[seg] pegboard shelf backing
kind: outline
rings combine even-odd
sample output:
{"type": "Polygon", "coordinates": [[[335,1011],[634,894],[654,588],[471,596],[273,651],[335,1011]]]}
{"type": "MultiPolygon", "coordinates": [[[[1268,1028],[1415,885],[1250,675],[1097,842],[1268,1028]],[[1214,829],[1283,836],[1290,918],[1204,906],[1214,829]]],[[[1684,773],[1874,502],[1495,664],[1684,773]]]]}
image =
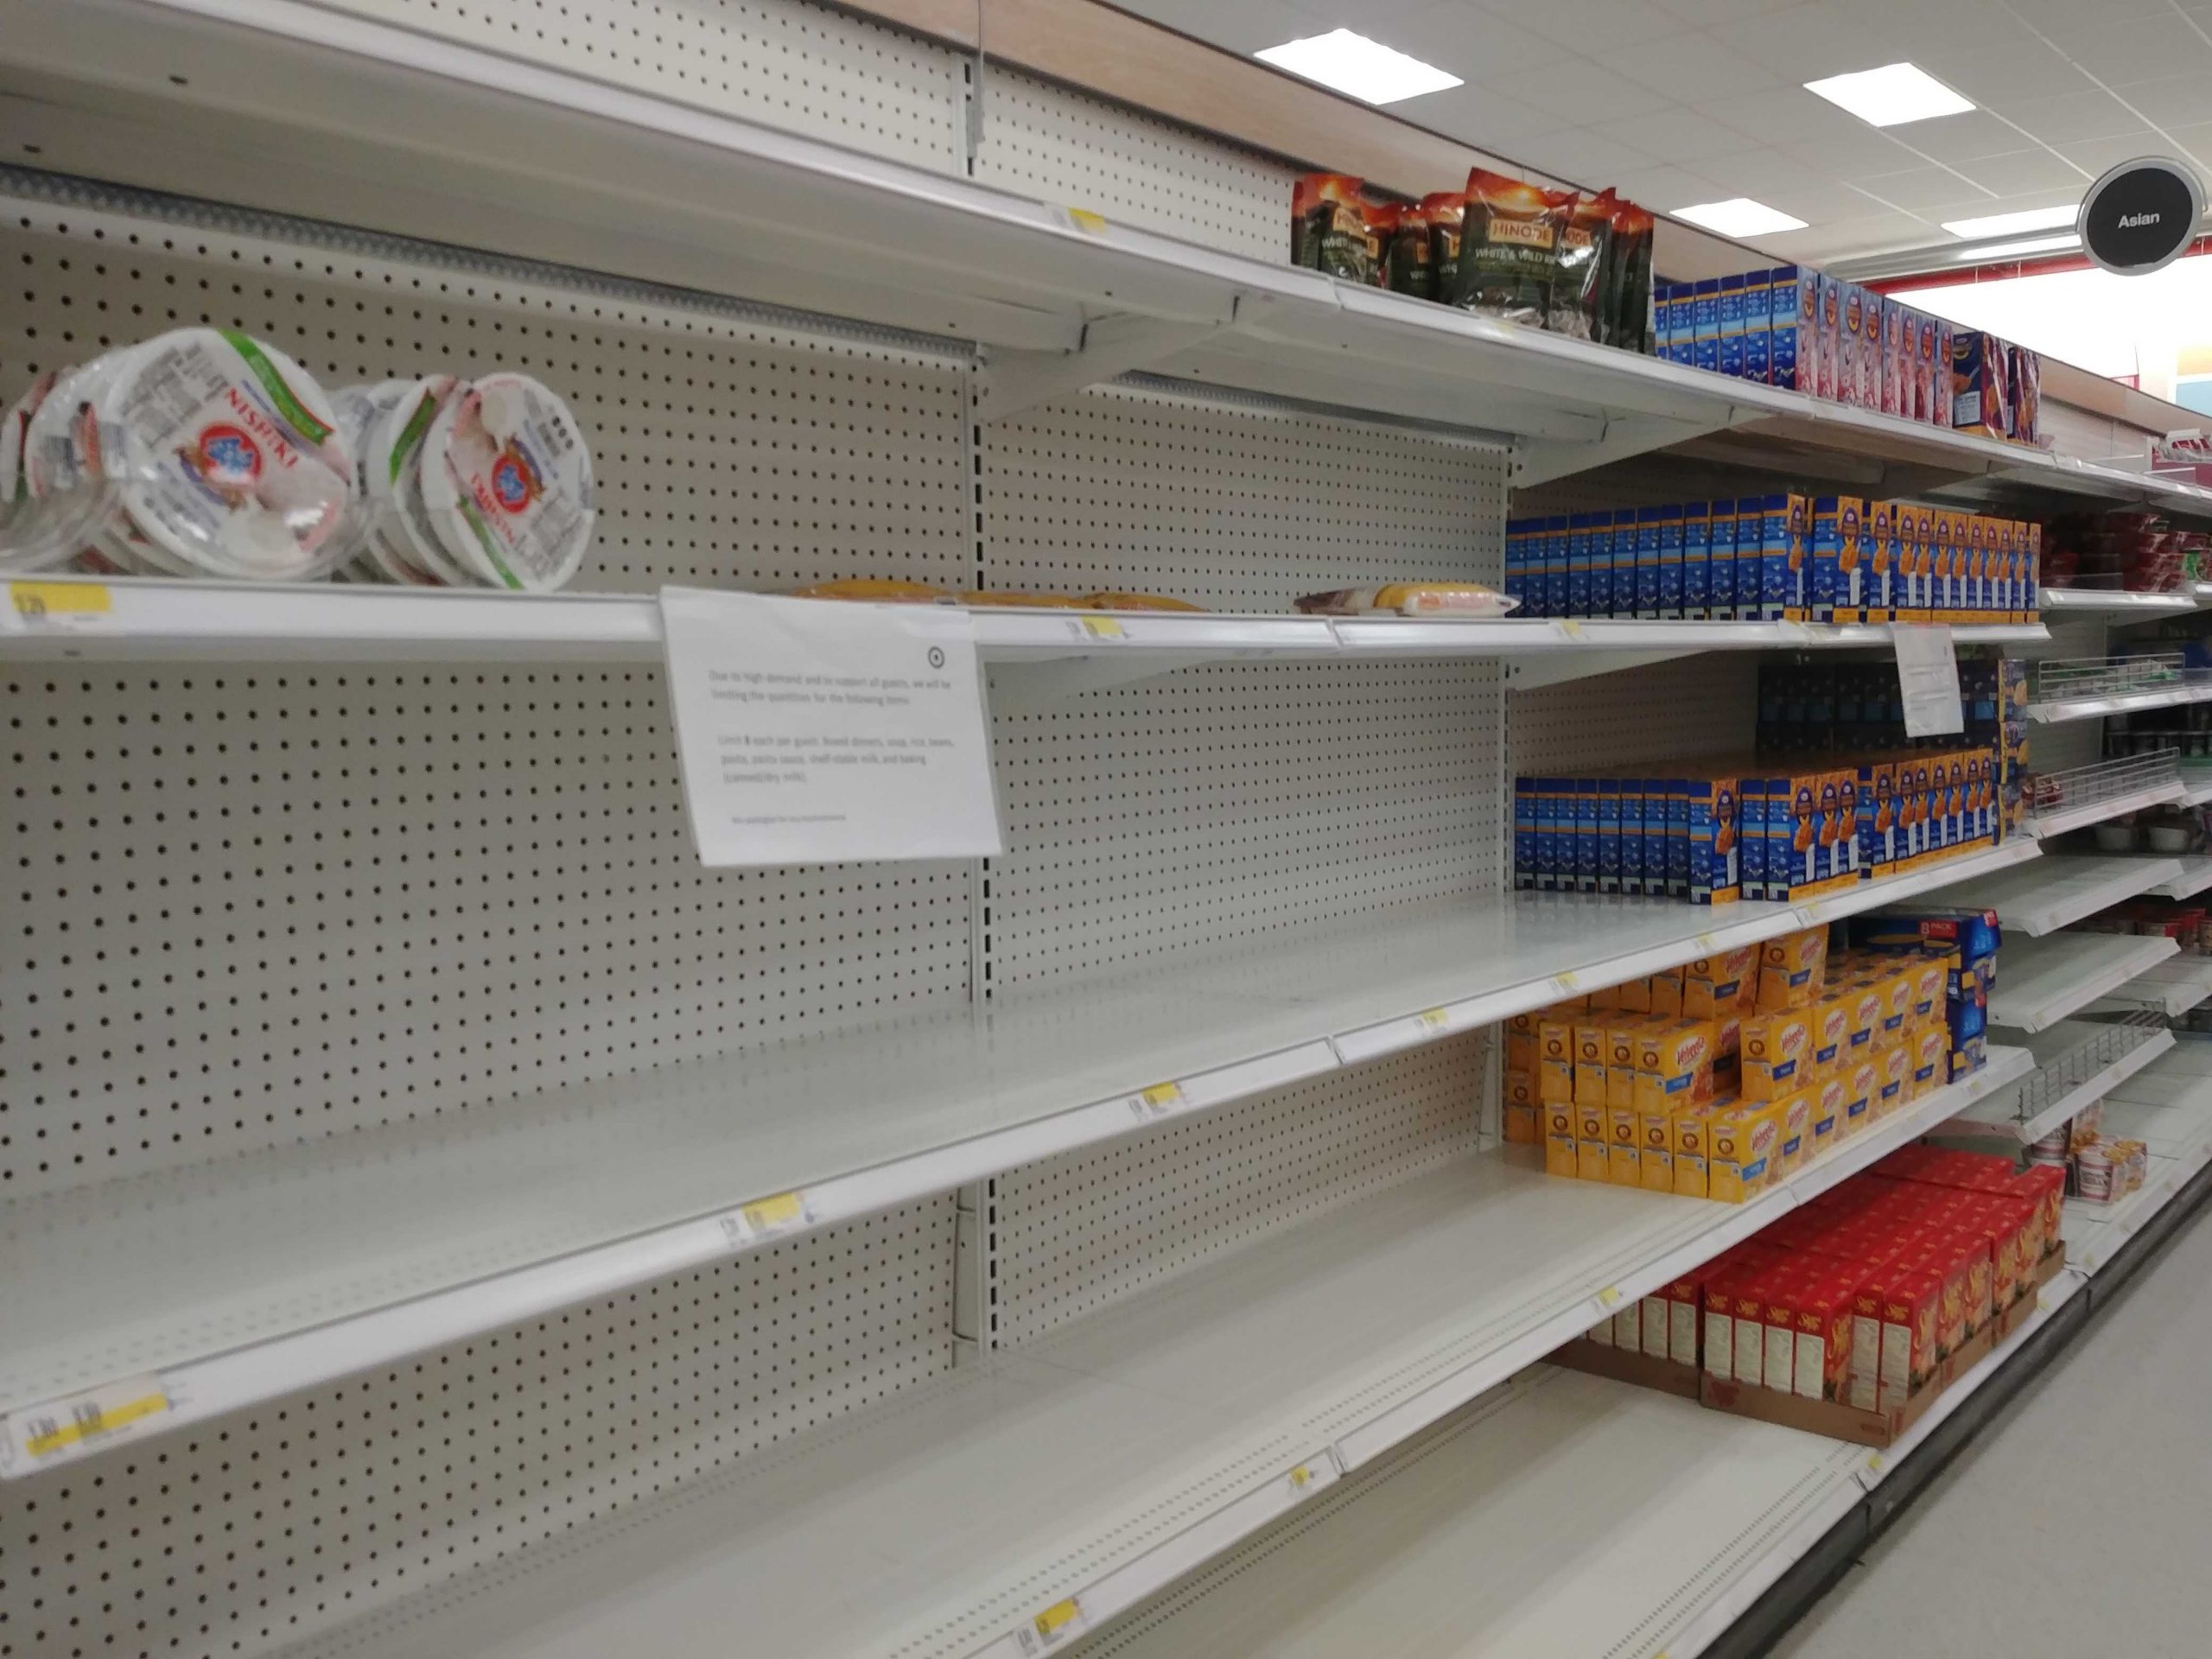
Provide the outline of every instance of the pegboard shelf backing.
{"type": "MultiPolygon", "coordinates": [[[[491,1135],[510,1099],[595,1090],[614,1103],[772,1039],[831,1043],[856,1025],[956,1015],[1001,993],[1053,993],[1421,901],[1503,894],[1503,693],[1495,661],[1222,664],[994,718],[1009,852],[984,862],[705,872],[691,853],[658,672],[650,661],[535,663],[438,660],[18,664],[0,670],[16,878],[0,967],[0,1205],[186,1215],[177,1196],[257,1165],[491,1135]]],[[[0,1507],[0,1659],[81,1651],[137,1659],[352,1651],[368,1626],[623,1534],[634,1504],[748,1471],[803,1484],[861,1414],[926,1412],[963,1358],[1015,1366],[1068,1325],[1402,1186],[1482,1146],[1491,1062],[1473,1032],[1001,1175],[977,1189],[992,1315],[972,1350],[954,1338],[967,1217],[954,1193],[903,1202],[23,1477],[0,1507]]],[[[391,177],[264,201],[327,215],[308,223],[59,177],[7,173],[0,241],[19,296],[0,322],[0,390],[165,327],[208,321],[266,337],[329,385],[499,365],[541,376],[575,409],[598,464],[600,535],[576,589],[642,595],[672,582],[777,589],[839,576],[1148,590],[1279,612],[1298,594],[1407,575],[1499,577],[1506,453],[1425,429],[1327,416],[1261,397],[1119,386],[978,423],[980,357],[969,345],[511,257],[593,243],[588,215],[556,240],[474,251],[391,177]]],[[[556,12],[526,1],[344,0],[330,11],[962,176],[970,66],[962,55],[802,0],[583,0],[556,12]]],[[[1288,193],[1281,164],[1066,91],[989,70],[976,177],[1226,251],[1274,257],[1288,193]]],[[[46,165],[88,172],[118,129],[41,118],[46,165]]],[[[453,1274],[524,1245],[486,1206],[482,1236],[454,1235],[453,1274]]],[[[696,251],[656,268],[690,282],[719,270],[696,251]]]]}

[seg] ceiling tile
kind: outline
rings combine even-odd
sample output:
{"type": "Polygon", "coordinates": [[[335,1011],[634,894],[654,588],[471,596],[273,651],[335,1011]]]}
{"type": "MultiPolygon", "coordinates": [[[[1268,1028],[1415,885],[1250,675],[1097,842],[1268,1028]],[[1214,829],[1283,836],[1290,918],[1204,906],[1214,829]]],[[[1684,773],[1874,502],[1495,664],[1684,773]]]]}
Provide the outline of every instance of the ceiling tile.
{"type": "Polygon", "coordinates": [[[1916,61],[1950,86],[1983,107],[2011,113],[2044,99],[2096,90],[2094,83],[2056,49],[2047,43],[2024,36],[2014,45],[1993,44],[1957,51],[1933,50],[1916,61]]]}
{"type": "Polygon", "coordinates": [[[1729,188],[1732,191],[1768,200],[1768,193],[1788,190],[1804,191],[1841,188],[1833,175],[1815,168],[1778,149],[1758,146],[1704,159],[1696,166],[1700,174],[1729,188]]]}
{"type": "Polygon", "coordinates": [[[1744,20],[1726,31],[1728,45],[1795,84],[1897,61],[1895,41],[1885,33],[1866,30],[1855,22],[1847,3],[1807,3],[1744,20]]]}
{"type": "Polygon", "coordinates": [[[1539,85],[1531,85],[1526,77],[1508,77],[1489,84],[1509,96],[1532,99],[1539,92],[1566,117],[1565,125],[1599,119],[1618,119],[1651,113],[1669,107],[1672,100],[1587,60],[1571,59],[1546,69],[1539,85]]]}
{"type": "Polygon", "coordinates": [[[2019,31],[2018,21],[1999,0],[1839,0],[1856,26],[1886,43],[1885,62],[1908,60],[1927,68],[1929,53],[1945,48],[1986,48],[2019,31]]]}
{"type": "Polygon", "coordinates": [[[1483,149],[1518,145],[1535,135],[1559,130],[1567,124],[1560,111],[1550,105],[1536,105],[1480,86],[1460,86],[1389,105],[1390,114],[1483,149]]]}
{"type": "Polygon", "coordinates": [[[1630,45],[1682,32],[1683,23],[1649,0],[1464,0],[1579,52],[1590,53],[1606,48],[1630,45]]]}
{"type": "Polygon", "coordinates": [[[2212,73],[2212,43],[2186,18],[2171,10],[2161,16],[2115,19],[2104,16],[2097,7],[2085,7],[2070,29],[2049,31],[2053,43],[2087,73],[2113,87],[2186,73],[2212,73]]]}
{"type": "Polygon", "coordinates": [[[1157,22],[1243,54],[1322,32],[1313,16],[1288,0],[1124,0],[1127,9],[1157,22]]]}
{"type": "Polygon", "coordinates": [[[1647,158],[1671,163],[1688,163],[1739,149],[1746,143],[1743,136],[1690,110],[1676,108],[1634,118],[1598,123],[1598,129],[1632,149],[1640,149],[1647,158]]]}
{"type": "Polygon", "coordinates": [[[1798,86],[1784,86],[1723,99],[1691,100],[1700,111],[1764,143],[1853,141],[1871,130],[1867,124],[1798,86]]]}
{"type": "MultiPolygon", "coordinates": [[[[2186,74],[2129,85],[2112,96],[2140,117],[2145,124],[2158,126],[2200,124],[2212,121],[2212,79],[2195,74],[2186,74]]],[[[2073,137],[2082,138],[2114,136],[2111,133],[2081,133],[2073,137]]]]}
{"type": "Polygon", "coordinates": [[[2089,181],[2084,173],[2050,150],[2036,149],[2000,156],[1982,158],[1960,164],[1960,170],[1993,194],[2001,196],[2040,190],[2077,192],[2089,181]]]}
{"type": "Polygon", "coordinates": [[[1916,213],[1931,209],[1961,209],[1952,218],[1980,212],[1993,194],[1944,168],[1922,168],[1909,172],[1853,180],[1851,185],[1880,206],[1916,213]]]}
{"type": "Polygon", "coordinates": [[[2212,174],[2212,122],[2191,126],[2170,127],[2164,130],[2164,135],[2171,143],[2181,149],[2185,158],[2192,160],[2209,174],[2212,174]]]}
{"type": "MultiPolygon", "coordinates": [[[[1368,24],[1435,6],[1439,0],[1362,0],[1355,21],[1363,32],[1368,24]]],[[[1289,0],[1298,9],[1310,15],[1319,26],[1307,33],[1325,33],[1336,28],[1346,26],[1346,7],[1340,0],[1289,0]]],[[[1184,26],[1196,32],[1201,30],[1212,9],[1213,0],[1173,0],[1193,22],[1184,26]]],[[[1148,4],[1160,4],[1163,0],[1147,0],[1148,4]]]]}
{"type": "Polygon", "coordinates": [[[1554,175],[1574,181],[1588,189],[1602,189],[1620,174],[1650,165],[1650,156],[1608,135],[1590,129],[1573,129],[1537,136],[1524,141],[1520,147],[1521,158],[1554,175]]]}
{"type": "Polygon", "coordinates": [[[1516,25],[1452,0],[1382,19],[1362,18],[1359,31],[1471,82],[1547,67],[1567,60],[1570,55],[1565,48],[1516,25]]]}
{"type": "MultiPolygon", "coordinates": [[[[1714,28],[1770,12],[1788,9],[1796,0],[1655,0],[1662,10],[1687,22],[1700,28],[1714,28]]],[[[2208,5],[2212,5],[2212,0],[2204,0],[2208,5]]]]}
{"type": "Polygon", "coordinates": [[[1622,174],[1611,181],[1624,197],[1656,212],[1670,212],[1686,206],[1698,205],[1726,198],[1713,181],[1686,169],[1668,166],[1643,168],[1622,174]]]}
{"type": "Polygon", "coordinates": [[[1988,111],[1977,110],[1885,129],[1887,134],[1906,147],[1936,162],[1949,163],[2018,150],[2031,142],[2011,121],[1988,111]]]}
{"type": "Polygon", "coordinates": [[[1807,165],[1841,179],[1848,180],[1904,171],[1926,164],[1923,158],[1878,130],[1861,124],[1857,132],[1845,138],[1781,144],[1779,148],[1807,165]]]}
{"type": "Polygon", "coordinates": [[[2094,177],[2122,163],[2137,158],[2169,154],[2173,146],[2161,137],[2147,134],[2085,140],[2059,147],[2062,156],[2094,177]]]}
{"type": "MultiPolygon", "coordinates": [[[[2031,26],[2047,33],[2072,27],[2077,29],[2086,13],[2083,0],[2007,0],[2008,7],[2031,26]]],[[[2101,19],[2118,20],[2171,15],[2172,8],[2163,0],[2097,0],[2093,15],[2101,19]]]]}
{"type": "Polygon", "coordinates": [[[1686,34],[1632,46],[1606,48],[1590,54],[1597,61],[1676,101],[1686,104],[1741,96],[1752,92],[1782,87],[1783,82],[1771,72],[1705,35],[1686,34]]]}
{"type": "Polygon", "coordinates": [[[1878,213],[1758,238],[1758,246],[1778,257],[1818,262],[1844,256],[1923,245],[1929,239],[1929,228],[1924,221],[1909,213],[1878,213]]]}
{"type": "MultiPolygon", "coordinates": [[[[2053,145],[2144,130],[2144,123],[2113,93],[2099,90],[2046,100],[2039,105],[2007,112],[2009,118],[2042,143],[2053,145]]],[[[2212,110],[2208,110],[2205,118],[2212,121],[2212,110]]]]}

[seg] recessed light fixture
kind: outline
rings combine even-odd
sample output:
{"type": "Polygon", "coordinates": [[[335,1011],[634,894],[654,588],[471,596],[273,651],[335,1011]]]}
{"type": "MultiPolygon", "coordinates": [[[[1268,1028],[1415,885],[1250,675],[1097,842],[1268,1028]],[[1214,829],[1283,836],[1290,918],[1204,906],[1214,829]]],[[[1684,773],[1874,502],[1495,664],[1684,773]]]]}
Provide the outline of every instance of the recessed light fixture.
{"type": "Polygon", "coordinates": [[[1341,27],[1325,35],[1295,40],[1256,52],[1255,57],[1302,77],[1375,105],[1385,105],[1463,84],[1461,78],[1341,27]]]}
{"type": "Polygon", "coordinates": [[[2075,248],[2081,245],[2078,235],[2070,233],[1962,250],[1953,254],[1954,263],[1976,263],[1988,260],[2075,248]]]}
{"type": "Polygon", "coordinates": [[[2078,203],[2063,207],[2012,213],[1942,223],[1943,229],[1964,239],[2053,229],[2074,225],[2078,213],[2078,203]]]}
{"type": "Polygon", "coordinates": [[[1877,127],[1885,127],[1972,111],[1978,106],[1907,61],[1804,83],[1805,88],[1877,127]]]}
{"type": "Polygon", "coordinates": [[[1724,236],[1745,237],[1804,228],[1807,222],[1748,198],[1741,197],[1673,209],[1670,216],[1693,222],[1724,236]]]}

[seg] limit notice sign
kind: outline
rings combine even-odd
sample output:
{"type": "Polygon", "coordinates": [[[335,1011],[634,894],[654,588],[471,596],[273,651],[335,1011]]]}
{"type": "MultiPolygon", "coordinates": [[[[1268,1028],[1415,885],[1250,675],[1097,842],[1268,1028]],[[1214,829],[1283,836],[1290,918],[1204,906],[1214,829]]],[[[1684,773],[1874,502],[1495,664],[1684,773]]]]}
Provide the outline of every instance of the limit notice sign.
{"type": "Polygon", "coordinates": [[[661,593],[670,693],[687,801],[702,863],[714,867],[931,859],[995,855],[1003,850],[991,772],[982,691],[969,617],[951,607],[877,606],[670,588],[661,593]]]}

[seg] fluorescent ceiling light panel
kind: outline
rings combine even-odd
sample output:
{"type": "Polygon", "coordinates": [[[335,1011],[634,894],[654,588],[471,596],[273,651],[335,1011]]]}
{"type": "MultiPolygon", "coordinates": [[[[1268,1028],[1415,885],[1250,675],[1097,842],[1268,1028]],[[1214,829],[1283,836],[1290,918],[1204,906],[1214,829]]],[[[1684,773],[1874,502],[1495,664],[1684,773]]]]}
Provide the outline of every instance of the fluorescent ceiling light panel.
{"type": "Polygon", "coordinates": [[[1690,221],[1724,236],[1745,237],[1804,228],[1807,222],[1747,198],[1740,197],[1674,209],[1670,216],[1690,221]]]}
{"type": "Polygon", "coordinates": [[[2059,235],[1979,247],[1958,251],[1952,256],[1955,263],[1982,262],[1986,260],[2069,249],[2079,246],[2079,237],[2073,233],[2059,235]]]}
{"type": "Polygon", "coordinates": [[[1373,105],[1385,105],[1464,84],[1460,78],[1341,27],[1325,35],[1293,41],[1256,52],[1256,58],[1373,105]]]}
{"type": "Polygon", "coordinates": [[[1804,83],[1805,88],[1875,126],[1885,127],[1972,111],[1977,106],[1909,62],[1899,63],[1804,83]]]}
{"type": "Polygon", "coordinates": [[[2074,225],[2078,213],[2078,203],[2063,207],[2005,213],[1942,223],[1943,229],[1961,238],[1973,238],[2053,229],[2074,225]]]}

